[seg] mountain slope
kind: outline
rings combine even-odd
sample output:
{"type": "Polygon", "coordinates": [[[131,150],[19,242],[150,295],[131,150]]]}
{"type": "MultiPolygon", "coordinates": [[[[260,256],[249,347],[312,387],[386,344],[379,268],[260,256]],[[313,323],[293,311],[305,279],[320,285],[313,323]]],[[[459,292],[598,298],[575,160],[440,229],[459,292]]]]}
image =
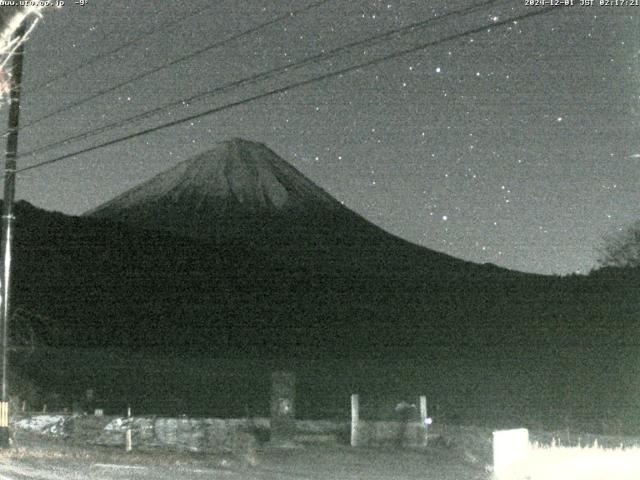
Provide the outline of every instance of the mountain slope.
{"type": "Polygon", "coordinates": [[[577,336],[586,342],[606,344],[620,338],[620,327],[603,333],[601,312],[613,307],[595,288],[587,295],[564,279],[512,272],[492,266],[477,265],[420,247],[388,234],[341,205],[264,146],[236,139],[159,175],[81,218],[53,214],[22,204],[17,228],[16,297],[20,304],[63,324],[68,337],[60,330],[49,339],[50,343],[143,348],[213,349],[222,354],[272,354],[295,355],[326,352],[358,355],[367,352],[419,351],[432,344],[464,345],[476,349],[488,344],[537,344],[551,350],[577,336]]]}
{"type": "Polygon", "coordinates": [[[234,242],[215,242],[178,237],[170,233],[136,229],[120,223],[44,212],[24,203],[18,206],[15,257],[15,305],[52,319],[40,336],[45,343],[58,346],[153,348],[242,356],[354,355],[419,352],[432,345],[463,345],[476,350],[484,345],[514,342],[549,345],[549,332],[562,336],[566,322],[554,323],[547,306],[567,303],[557,279],[515,273],[471,264],[411,245],[388,236],[361,245],[326,244],[337,237],[324,237],[324,248],[301,246],[305,256],[291,249],[269,254],[265,249],[234,242]]]}
{"type": "Polygon", "coordinates": [[[478,270],[478,266],[410,243],[389,234],[342,205],[264,145],[239,139],[219,143],[213,150],[185,161],[117,197],[113,200],[85,214],[89,218],[109,220],[152,231],[166,231],[180,236],[251,251],[253,255],[264,255],[281,264],[277,271],[290,271],[293,278],[313,271],[319,275],[339,276],[343,271],[352,282],[354,277],[399,279],[419,270],[423,276],[437,276],[444,286],[454,278],[467,276],[478,270]]]}
{"type": "MultiPolygon", "coordinates": [[[[73,260],[87,259],[81,270],[100,279],[125,278],[125,282],[100,286],[123,308],[122,317],[136,318],[136,325],[146,325],[149,310],[158,325],[180,317],[184,345],[226,337],[241,350],[259,345],[291,353],[311,350],[353,352],[396,348],[413,349],[429,343],[475,343],[534,335],[540,320],[528,314],[527,288],[556,282],[551,278],[512,272],[492,266],[477,265],[420,247],[390,235],[340,204],[263,145],[236,138],[162,173],[76,220],[86,226],[64,234],[71,237],[91,235],[82,248],[94,250],[89,254],[81,250],[73,260]],[[106,253],[92,243],[113,239],[112,229],[124,238],[102,246],[106,253]],[[119,259],[113,264],[94,265],[99,258],[119,259]]],[[[142,345],[162,342],[152,328],[142,330],[128,341],[142,345]]],[[[93,281],[80,281],[77,289],[95,288],[93,281]]],[[[91,294],[94,309],[102,300],[91,294]]]]}

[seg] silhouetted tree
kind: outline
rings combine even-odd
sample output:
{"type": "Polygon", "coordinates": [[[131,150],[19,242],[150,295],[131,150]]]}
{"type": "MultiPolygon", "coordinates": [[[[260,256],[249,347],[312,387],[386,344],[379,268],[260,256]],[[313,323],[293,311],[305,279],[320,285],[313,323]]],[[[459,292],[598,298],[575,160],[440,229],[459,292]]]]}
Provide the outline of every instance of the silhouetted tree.
{"type": "Polygon", "coordinates": [[[625,228],[620,229],[612,234],[605,236],[603,245],[599,249],[599,253],[598,264],[602,267],[640,267],[640,220],[634,222],[625,228]]]}

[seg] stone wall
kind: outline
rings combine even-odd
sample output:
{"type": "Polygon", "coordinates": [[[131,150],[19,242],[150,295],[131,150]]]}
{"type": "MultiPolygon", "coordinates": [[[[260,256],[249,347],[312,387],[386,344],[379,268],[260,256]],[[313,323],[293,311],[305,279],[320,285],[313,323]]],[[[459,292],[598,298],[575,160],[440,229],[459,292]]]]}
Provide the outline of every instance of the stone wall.
{"type": "Polygon", "coordinates": [[[425,432],[424,428],[420,422],[411,422],[405,423],[389,421],[359,421],[358,444],[366,446],[375,445],[420,446],[424,445],[425,437],[425,432]]]}
{"type": "Polygon", "coordinates": [[[81,441],[90,444],[108,446],[124,446],[126,430],[131,429],[134,448],[141,449],[165,448],[182,451],[200,452],[215,451],[234,451],[243,448],[242,442],[268,440],[269,420],[264,418],[252,419],[236,419],[190,418],[186,417],[172,418],[149,416],[128,418],[124,417],[82,415],[36,415],[16,418],[12,425],[16,431],[29,431],[55,437],[81,441]]]}
{"type": "MultiPolygon", "coordinates": [[[[77,415],[24,415],[14,418],[12,424],[15,431],[30,431],[45,435],[79,441],[89,444],[118,447],[124,447],[126,430],[131,429],[134,449],[149,449],[164,448],[182,451],[203,452],[237,451],[247,449],[247,443],[264,443],[270,440],[270,420],[266,418],[239,419],[193,418],[186,417],[172,418],[151,416],[126,418],[109,416],[77,415]]],[[[419,423],[410,422],[404,425],[398,422],[360,422],[360,446],[372,445],[401,444],[405,446],[422,446],[424,441],[424,430],[419,423]]],[[[350,422],[296,420],[294,441],[300,443],[331,443],[350,444],[350,422]]]]}

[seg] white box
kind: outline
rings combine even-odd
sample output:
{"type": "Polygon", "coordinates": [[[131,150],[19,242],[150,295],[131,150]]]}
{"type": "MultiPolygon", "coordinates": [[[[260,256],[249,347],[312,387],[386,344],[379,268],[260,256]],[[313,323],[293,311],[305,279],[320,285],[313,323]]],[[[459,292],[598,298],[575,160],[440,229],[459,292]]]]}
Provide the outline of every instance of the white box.
{"type": "Polygon", "coordinates": [[[493,461],[494,473],[499,479],[501,474],[505,474],[513,464],[527,457],[529,446],[529,437],[527,428],[497,431],[493,432],[493,461]]]}

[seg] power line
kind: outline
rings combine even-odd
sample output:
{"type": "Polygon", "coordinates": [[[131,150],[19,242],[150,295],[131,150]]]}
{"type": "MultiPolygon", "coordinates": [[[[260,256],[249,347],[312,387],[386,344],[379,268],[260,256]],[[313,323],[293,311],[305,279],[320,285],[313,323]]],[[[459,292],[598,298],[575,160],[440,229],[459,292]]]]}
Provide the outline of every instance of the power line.
{"type": "Polygon", "coordinates": [[[514,21],[521,20],[549,12],[553,7],[547,7],[505,20],[499,21],[460,33],[449,36],[442,39],[422,44],[391,54],[310,79],[301,81],[241,100],[234,102],[177,120],[153,127],[90,147],[20,169],[18,173],[50,164],[75,156],[141,136],[184,123],[257,100],[303,86],[347,73],[392,59],[422,50],[429,47],[481,32],[487,29],[500,26],[514,21]]]}
{"type": "Polygon", "coordinates": [[[27,128],[37,124],[58,114],[65,112],[108,93],[112,92],[132,83],[136,82],[153,74],[177,64],[193,58],[203,53],[220,47],[226,44],[256,32],[264,28],[288,19],[294,16],[318,7],[333,0],[323,0],[299,9],[291,11],[267,22],[258,25],[249,29],[213,43],[188,54],[180,57],[169,62],[135,76],[115,85],[99,91],[89,96],[55,110],[27,124],[22,128],[27,128]]]}
{"type": "Polygon", "coordinates": [[[532,10],[525,14],[478,27],[437,40],[425,43],[355,65],[309,79],[300,81],[237,101],[177,120],[156,126],[93,146],[89,147],[17,170],[17,173],[28,171],[48,165],[82,154],[155,132],[242,105],[267,97],[331,78],[363,68],[379,64],[389,60],[413,53],[454,40],[482,32],[490,28],[495,28],[514,21],[523,20],[544,14],[554,10],[560,10],[559,5],[532,10]]]}
{"type": "Polygon", "coordinates": [[[71,70],[61,73],[46,81],[33,87],[35,91],[44,88],[57,81],[68,77],[104,58],[109,57],[157,33],[180,23],[184,21],[216,6],[217,5],[208,5],[208,6],[198,9],[182,17],[164,23],[152,29],[109,51],[99,53],[82,62],[82,64],[71,70]]]}
{"type": "Polygon", "coordinates": [[[437,17],[424,20],[374,36],[338,47],[326,52],[322,52],[293,63],[278,67],[238,80],[233,81],[223,85],[187,98],[168,103],[125,119],[119,120],[90,131],[77,134],[45,145],[24,153],[21,157],[42,152],[63,144],[98,134],[110,129],[120,127],[151,116],[173,107],[192,102],[220,93],[228,89],[257,82],[278,74],[321,60],[327,59],[347,50],[374,42],[378,42],[386,38],[415,31],[430,26],[431,24],[449,17],[472,13],[489,5],[499,3],[507,3],[511,0],[488,0],[479,4],[443,14],[437,17]]]}

